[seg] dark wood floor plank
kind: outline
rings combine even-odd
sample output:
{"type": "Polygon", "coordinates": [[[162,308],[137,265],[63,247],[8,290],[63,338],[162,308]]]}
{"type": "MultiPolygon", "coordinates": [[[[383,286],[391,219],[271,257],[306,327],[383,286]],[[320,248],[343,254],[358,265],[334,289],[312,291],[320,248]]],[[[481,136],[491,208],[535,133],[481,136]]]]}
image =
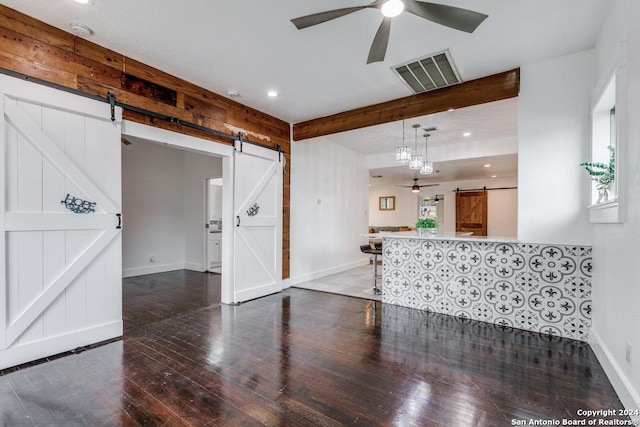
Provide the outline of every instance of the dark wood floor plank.
{"type": "Polygon", "coordinates": [[[0,372],[0,425],[56,425],[277,426],[408,425],[425,426],[508,426],[515,419],[580,419],[576,409],[619,409],[623,408],[588,344],[467,320],[326,293],[295,289],[235,306],[220,305],[220,275],[180,271],[125,279],[123,289],[124,339],[101,346],[0,372]]]}

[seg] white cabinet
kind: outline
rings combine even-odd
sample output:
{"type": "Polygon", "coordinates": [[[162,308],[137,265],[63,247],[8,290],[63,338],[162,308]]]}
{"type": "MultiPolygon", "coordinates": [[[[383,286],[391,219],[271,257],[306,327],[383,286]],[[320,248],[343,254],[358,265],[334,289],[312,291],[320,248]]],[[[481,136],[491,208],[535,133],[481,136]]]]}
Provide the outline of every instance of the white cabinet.
{"type": "Polygon", "coordinates": [[[220,267],[221,263],[221,253],[222,233],[219,231],[210,231],[208,235],[208,264],[209,268],[220,267]]]}

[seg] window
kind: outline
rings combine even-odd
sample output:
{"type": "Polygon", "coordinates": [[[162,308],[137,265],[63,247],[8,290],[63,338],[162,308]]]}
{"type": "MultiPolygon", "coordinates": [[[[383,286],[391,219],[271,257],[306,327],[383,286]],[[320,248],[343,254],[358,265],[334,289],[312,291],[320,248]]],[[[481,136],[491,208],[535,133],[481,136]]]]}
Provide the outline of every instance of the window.
{"type": "Polygon", "coordinates": [[[617,126],[615,110],[616,92],[616,80],[614,77],[609,83],[600,99],[593,110],[592,117],[592,136],[591,165],[596,165],[592,168],[605,175],[600,175],[592,178],[592,187],[591,204],[605,203],[610,200],[617,200],[617,181],[615,173],[615,156],[617,149],[616,142],[617,126]],[[606,167],[598,167],[597,165],[603,165],[606,167]],[[610,172],[613,172],[613,176],[610,176],[610,172]]]}
{"type": "Polygon", "coordinates": [[[620,205],[623,191],[623,179],[620,160],[624,147],[624,96],[626,89],[625,69],[623,65],[618,65],[604,84],[600,84],[601,89],[592,110],[591,166],[595,164],[595,170],[606,172],[592,180],[591,199],[589,210],[590,223],[618,223],[623,221],[620,205]]]}

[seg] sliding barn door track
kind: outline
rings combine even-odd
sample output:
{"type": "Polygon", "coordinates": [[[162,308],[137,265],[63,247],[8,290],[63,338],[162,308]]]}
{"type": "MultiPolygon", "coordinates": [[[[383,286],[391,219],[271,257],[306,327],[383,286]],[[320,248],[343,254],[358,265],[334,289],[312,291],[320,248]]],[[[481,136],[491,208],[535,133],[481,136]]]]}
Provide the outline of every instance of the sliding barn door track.
{"type": "Polygon", "coordinates": [[[115,122],[115,106],[121,107],[124,110],[143,114],[153,118],[165,121],[213,135],[225,139],[234,141],[237,140],[259,146],[276,151],[281,152],[281,148],[280,144],[274,147],[245,139],[241,131],[236,135],[227,133],[203,126],[177,118],[127,104],[117,101],[115,94],[111,91],[108,92],[106,97],[90,94],[82,91],[34,77],[8,69],[0,67],[0,74],[6,75],[49,87],[69,93],[109,104],[111,109],[111,120],[115,122]]]}

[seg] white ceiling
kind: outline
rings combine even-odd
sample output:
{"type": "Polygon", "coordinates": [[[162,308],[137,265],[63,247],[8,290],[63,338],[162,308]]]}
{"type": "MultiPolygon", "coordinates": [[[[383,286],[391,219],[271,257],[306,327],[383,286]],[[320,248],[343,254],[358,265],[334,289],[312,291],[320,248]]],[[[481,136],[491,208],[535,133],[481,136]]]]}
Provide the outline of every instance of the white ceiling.
{"type": "Polygon", "coordinates": [[[427,176],[423,176],[412,171],[408,170],[408,166],[399,167],[375,168],[370,170],[370,183],[399,184],[409,185],[413,184],[413,178],[419,178],[418,184],[427,184],[448,182],[467,181],[496,178],[509,178],[517,176],[517,154],[502,155],[471,158],[439,162],[434,165],[436,170],[434,174],[427,176]]]}
{"type": "Polygon", "coordinates": [[[344,146],[363,155],[370,155],[386,153],[403,144],[403,128],[405,142],[413,151],[416,140],[416,130],[413,125],[420,125],[417,134],[417,145],[420,153],[424,154],[425,147],[424,128],[437,127],[436,131],[429,132],[428,145],[429,153],[443,153],[441,157],[445,157],[444,152],[459,151],[457,145],[483,145],[503,141],[517,145],[517,99],[509,99],[476,106],[433,114],[425,116],[349,131],[323,137],[333,142],[344,146]],[[463,136],[468,132],[470,136],[463,136]]]}
{"type": "MultiPolygon", "coordinates": [[[[433,2],[475,10],[490,15],[473,34],[453,30],[406,13],[394,18],[385,62],[366,65],[370,45],[381,20],[379,10],[367,9],[303,30],[297,30],[289,19],[332,9],[369,4],[369,0],[280,0],[276,3],[262,0],[94,0],[91,6],[80,5],[72,0],[1,0],[3,4],[67,31],[71,23],[82,23],[94,30],[89,40],[223,95],[232,90],[241,93],[237,101],[291,123],[295,123],[381,102],[404,97],[413,94],[392,70],[393,66],[448,48],[463,82],[519,67],[525,64],[593,47],[609,5],[609,0],[438,0],[433,2]],[[278,90],[278,98],[268,98],[267,90],[278,90]]],[[[438,179],[476,179],[485,175],[470,176],[471,166],[485,163],[500,164],[503,174],[517,174],[517,155],[502,155],[494,159],[477,154],[471,159],[455,159],[449,153],[469,149],[475,151],[484,144],[500,142],[517,145],[517,104],[514,99],[405,121],[406,139],[411,146],[414,136],[411,125],[417,123],[424,127],[436,125],[439,129],[429,140],[429,150],[442,162],[435,165],[441,172],[438,179]],[[460,136],[465,130],[473,133],[468,139],[460,136]]],[[[366,155],[391,153],[402,139],[402,122],[397,122],[325,137],[330,140],[366,155]]],[[[414,173],[405,168],[386,169],[386,174],[410,180],[414,173]]],[[[419,132],[421,151],[425,145],[419,132]]]]}
{"type": "Polygon", "coordinates": [[[527,63],[593,47],[610,1],[602,0],[438,0],[434,2],[472,9],[490,15],[473,34],[453,30],[406,13],[394,18],[385,62],[366,65],[370,45],[381,20],[379,10],[367,9],[307,29],[297,30],[289,19],[337,8],[369,4],[370,0],[280,0],[273,2],[262,0],[94,0],[92,6],[82,6],[71,0],[1,0],[3,4],[67,31],[72,22],[88,25],[94,32],[89,40],[223,95],[229,90],[239,91],[239,102],[289,122],[294,123],[410,95],[410,91],[390,68],[395,65],[448,48],[464,81],[512,69],[527,63]],[[280,96],[274,100],[265,93],[271,89],[279,90],[280,96]]]}

